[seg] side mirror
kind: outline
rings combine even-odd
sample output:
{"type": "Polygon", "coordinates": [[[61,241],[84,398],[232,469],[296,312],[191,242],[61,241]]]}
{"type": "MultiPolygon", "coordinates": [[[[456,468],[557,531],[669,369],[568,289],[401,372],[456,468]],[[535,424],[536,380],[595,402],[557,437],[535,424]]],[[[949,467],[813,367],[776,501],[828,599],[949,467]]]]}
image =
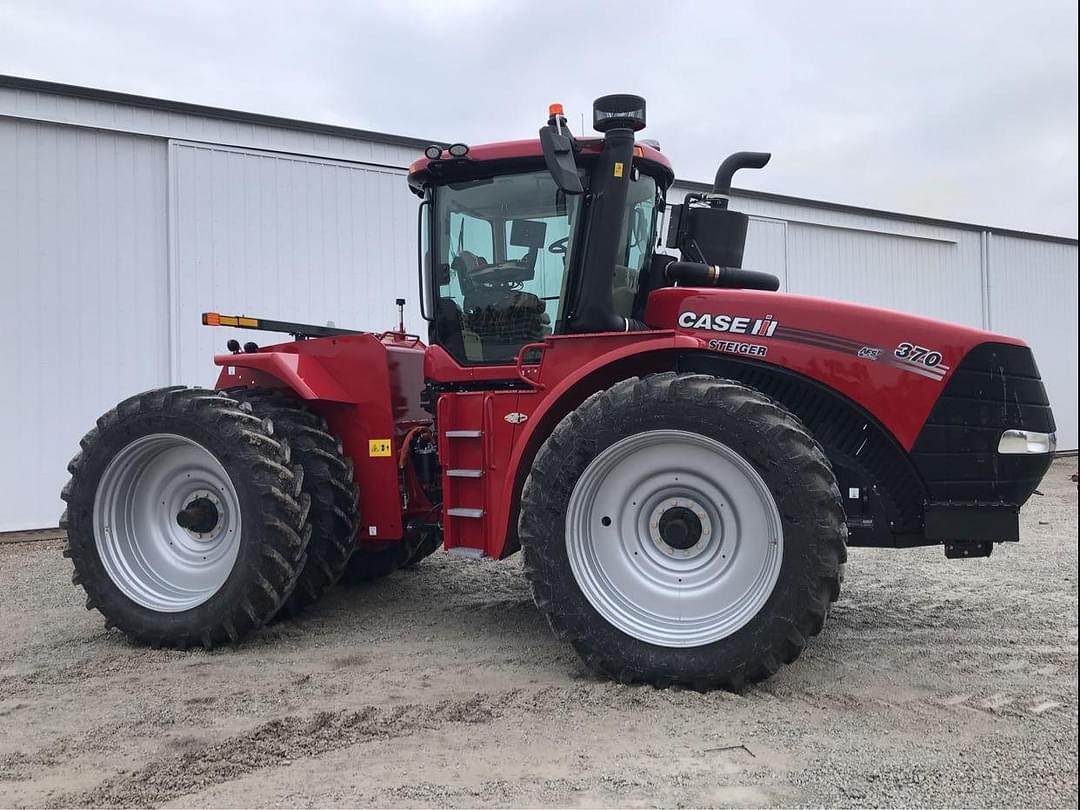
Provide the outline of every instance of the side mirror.
{"type": "Polygon", "coordinates": [[[539,134],[547,168],[558,188],[567,194],[582,194],[584,190],[577,169],[571,138],[566,134],[559,133],[552,125],[541,127],[539,134]]]}

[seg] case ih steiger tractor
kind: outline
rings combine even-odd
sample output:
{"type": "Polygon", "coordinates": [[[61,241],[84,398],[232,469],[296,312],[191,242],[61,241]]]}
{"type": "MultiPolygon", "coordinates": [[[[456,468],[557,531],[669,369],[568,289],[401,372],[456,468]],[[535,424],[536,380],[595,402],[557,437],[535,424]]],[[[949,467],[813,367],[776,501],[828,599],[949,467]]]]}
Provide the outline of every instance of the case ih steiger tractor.
{"type": "Polygon", "coordinates": [[[536,140],[427,149],[407,178],[419,198],[421,310],[430,327],[426,344],[404,330],[376,333],[207,313],[203,323],[291,333],[296,340],[262,348],[230,340],[215,391],[173,386],[132,396],[101,417],[81,442],[63,498],[74,578],[109,623],[140,642],[184,647],[239,641],[279,613],[294,615],[341,577],[371,579],[416,562],[442,545],[450,554],[503,559],[521,550],[536,605],[592,668],[620,681],[735,688],[767,677],[798,656],[839,595],[848,546],[907,547],[942,544],[947,557],[987,557],[997,542],[1018,540],[1018,513],[1051,463],[1055,425],[1031,351],[1017,339],[879,309],[782,293],[775,275],[741,269],[748,217],[727,207],[732,177],[739,168],[763,168],[770,155],[738,152],[720,165],[712,193],[691,195],[669,210],[666,244],[680,256],[659,253],[658,223],[674,171],[655,143],[634,140],[645,123],[644,99],[618,94],[594,102],[595,138],[574,138],[557,104],[536,140]]]}

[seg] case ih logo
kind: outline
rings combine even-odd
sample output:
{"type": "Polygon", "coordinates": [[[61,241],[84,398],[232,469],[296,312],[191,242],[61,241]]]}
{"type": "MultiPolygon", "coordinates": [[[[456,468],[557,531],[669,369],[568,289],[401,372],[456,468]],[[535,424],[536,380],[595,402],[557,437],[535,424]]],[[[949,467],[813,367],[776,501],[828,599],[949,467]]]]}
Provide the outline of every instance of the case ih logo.
{"type": "Polygon", "coordinates": [[[692,311],[685,311],[679,314],[678,325],[683,328],[690,328],[708,330],[733,334],[739,334],[764,337],[769,337],[773,335],[779,324],[770,314],[762,318],[739,317],[722,314],[699,314],[692,311]]]}

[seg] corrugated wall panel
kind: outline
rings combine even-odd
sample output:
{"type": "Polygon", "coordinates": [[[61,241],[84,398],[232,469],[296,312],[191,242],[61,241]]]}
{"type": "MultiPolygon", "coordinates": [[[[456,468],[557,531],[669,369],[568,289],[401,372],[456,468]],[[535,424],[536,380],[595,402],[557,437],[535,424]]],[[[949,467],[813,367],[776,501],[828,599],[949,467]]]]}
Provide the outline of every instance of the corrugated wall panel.
{"type": "Polygon", "coordinates": [[[980,289],[979,234],[957,234],[956,242],[851,230],[835,227],[788,223],[788,291],[890,308],[978,327],[982,324],[981,297],[971,293],[980,289]]]}
{"type": "Polygon", "coordinates": [[[170,224],[172,230],[175,334],[174,375],[179,382],[209,385],[217,377],[210,355],[222,351],[229,336],[264,344],[290,339],[286,336],[199,326],[200,312],[210,310],[321,324],[331,321],[346,328],[389,329],[396,325],[395,297],[407,298],[406,327],[417,333],[424,328],[416,299],[416,199],[409,192],[402,171],[184,143],[172,143],[170,153],[172,186],[170,224]]]}
{"type": "Polygon", "coordinates": [[[1021,337],[1032,346],[1053,407],[1058,433],[1059,449],[1078,449],[1077,380],[1078,336],[1077,321],[1078,282],[1077,247],[995,235],[990,237],[989,274],[990,323],[994,331],[1021,337]]]}
{"type": "Polygon", "coordinates": [[[166,145],[159,140],[0,118],[0,322],[3,326],[5,350],[0,355],[0,379],[4,380],[4,395],[0,400],[0,435],[4,462],[0,467],[0,531],[55,525],[63,508],[58,495],[67,477],[65,465],[78,449],[78,441],[100,413],[115,404],[119,396],[165,384],[167,364],[166,229],[166,145]]]}
{"type": "MultiPolygon", "coordinates": [[[[14,462],[0,467],[0,531],[54,525],[61,508],[57,495],[79,438],[98,414],[129,393],[178,380],[206,385],[215,379],[209,356],[222,348],[230,332],[199,327],[198,312],[213,308],[375,329],[394,324],[394,297],[409,298],[407,325],[418,332],[415,273],[416,201],[408,192],[401,171],[363,164],[405,167],[416,155],[414,148],[327,134],[0,87],[0,322],[7,351],[0,358],[6,396],[0,402],[0,445],[14,462]],[[165,138],[184,138],[211,143],[177,143],[170,148],[165,138]],[[178,295],[169,298],[170,270],[178,295]]],[[[976,325],[1023,337],[1034,347],[1057,414],[1061,448],[1077,448],[1077,246],[992,235],[985,295],[979,231],[736,195],[735,207],[752,215],[744,266],[779,274],[790,290],[873,303],[976,325]]],[[[246,333],[236,336],[265,342],[281,336],[246,333]]],[[[668,198],[679,202],[686,190],[675,188],[668,198]]]]}
{"type": "Polygon", "coordinates": [[[787,265],[786,222],[751,217],[748,227],[743,259],[743,268],[767,272],[777,276],[781,282],[781,290],[787,291],[789,283],[787,265]]]}
{"type": "Polygon", "coordinates": [[[415,147],[291,129],[206,116],[163,111],[103,101],[67,98],[46,92],[0,87],[0,115],[170,138],[184,139],[249,148],[270,150],[399,167],[406,167],[421,155],[421,150],[415,147]]]}

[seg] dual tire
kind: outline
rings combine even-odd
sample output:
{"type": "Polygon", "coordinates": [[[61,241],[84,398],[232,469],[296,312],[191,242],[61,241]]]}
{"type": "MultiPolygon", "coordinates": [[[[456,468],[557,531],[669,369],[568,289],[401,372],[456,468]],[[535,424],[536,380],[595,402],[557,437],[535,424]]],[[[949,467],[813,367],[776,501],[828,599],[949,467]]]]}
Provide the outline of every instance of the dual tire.
{"type": "Polygon", "coordinates": [[[139,642],[183,648],[238,641],[278,614],[294,616],[341,576],[350,553],[357,520],[357,493],[350,466],[322,420],[293,399],[255,389],[226,393],[174,386],[131,397],[104,415],[80,442],[81,450],[68,466],[72,476],[61,497],[68,503],[61,525],[69,534],[64,553],[73,560],[73,581],[86,589],[88,608],[97,608],[108,622],[139,642]]]}

